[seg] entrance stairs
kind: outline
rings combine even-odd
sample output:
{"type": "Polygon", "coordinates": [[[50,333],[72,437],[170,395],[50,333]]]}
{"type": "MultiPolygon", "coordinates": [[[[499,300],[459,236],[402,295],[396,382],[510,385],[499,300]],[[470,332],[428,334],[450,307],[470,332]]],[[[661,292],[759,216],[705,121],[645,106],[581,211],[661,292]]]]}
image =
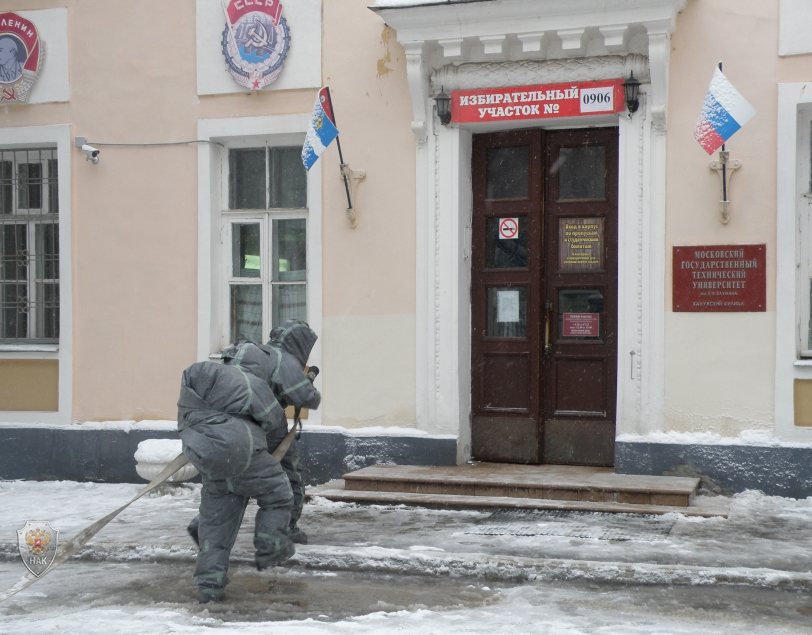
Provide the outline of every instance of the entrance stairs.
{"type": "Polygon", "coordinates": [[[526,465],[491,463],[476,463],[452,467],[410,466],[372,466],[343,475],[343,479],[308,489],[308,496],[318,496],[335,501],[371,504],[399,504],[448,509],[481,509],[496,508],[537,509],[655,514],[676,512],[691,516],[727,516],[729,502],[727,498],[698,496],[699,478],[617,474],[610,468],[551,465],[526,465]]]}

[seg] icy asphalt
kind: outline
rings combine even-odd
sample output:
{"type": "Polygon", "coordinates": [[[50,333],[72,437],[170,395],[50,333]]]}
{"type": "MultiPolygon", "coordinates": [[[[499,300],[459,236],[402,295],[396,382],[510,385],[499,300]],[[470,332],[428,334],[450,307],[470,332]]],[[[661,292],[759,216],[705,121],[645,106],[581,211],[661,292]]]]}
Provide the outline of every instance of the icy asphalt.
{"type": "MultiPolygon", "coordinates": [[[[99,533],[79,559],[66,564],[0,606],[0,633],[130,633],[192,633],[217,631],[263,632],[258,622],[285,620],[284,631],[276,624],[273,632],[308,633],[468,632],[621,633],[812,632],[812,499],[794,500],[747,492],[733,498],[729,518],[689,518],[676,514],[650,519],[637,516],[566,515],[492,519],[490,512],[433,510],[386,506],[359,506],[316,499],[306,506],[301,524],[311,538],[287,567],[260,574],[250,567],[254,508],[250,506],[233,554],[232,581],[225,604],[209,608],[197,606],[191,576],[196,552],[184,530],[199,505],[199,485],[170,486],[140,500],[99,533]]],[[[131,498],[141,486],[59,482],[0,482],[0,591],[26,573],[17,553],[16,530],[30,520],[47,520],[67,538],[131,498]]]]}

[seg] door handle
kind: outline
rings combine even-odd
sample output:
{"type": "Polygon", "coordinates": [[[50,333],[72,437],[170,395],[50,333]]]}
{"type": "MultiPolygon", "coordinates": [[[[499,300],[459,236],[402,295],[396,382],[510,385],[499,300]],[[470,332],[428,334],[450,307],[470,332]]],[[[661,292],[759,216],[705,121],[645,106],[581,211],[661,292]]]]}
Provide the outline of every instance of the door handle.
{"type": "Polygon", "coordinates": [[[552,346],[550,337],[551,335],[551,326],[553,306],[552,301],[545,301],[545,310],[546,314],[545,323],[545,336],[544,355],[550,355],[552,352],[552,346]]]}

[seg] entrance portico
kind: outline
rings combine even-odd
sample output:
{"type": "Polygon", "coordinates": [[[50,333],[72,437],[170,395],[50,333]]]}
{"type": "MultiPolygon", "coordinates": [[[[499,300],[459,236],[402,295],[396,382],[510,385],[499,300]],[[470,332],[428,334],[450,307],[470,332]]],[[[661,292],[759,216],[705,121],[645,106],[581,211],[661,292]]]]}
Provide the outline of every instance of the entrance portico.
{"type": "Polygon", "coordinates": [[[617,332],[617,432],[646,433],[663,427],[664,381],[663,369],[665,248],[665,139],[670,41],[678,14],[688,0],[632,0],[609,3],[586,0],[573,3],[528,3],[517,0],[491,0],[479,2],[378,1],[372,7],[397,33],[397,39],[405,47],[416,143],[417,257],[416,399],[418,427],[428,432],[458,435],[458,462],[471,457],[472,386],[471,382],[472,272],[472,142],[474,134],[532,127],[563,129],[616,126],[618,131],[617,332]],[[441,125],[433,112],[432,97],[440,92],[625,78],[632,72],[641,81],[640,110],[631,118],[624,114],[566,118],[535,122],[441,125]]]}

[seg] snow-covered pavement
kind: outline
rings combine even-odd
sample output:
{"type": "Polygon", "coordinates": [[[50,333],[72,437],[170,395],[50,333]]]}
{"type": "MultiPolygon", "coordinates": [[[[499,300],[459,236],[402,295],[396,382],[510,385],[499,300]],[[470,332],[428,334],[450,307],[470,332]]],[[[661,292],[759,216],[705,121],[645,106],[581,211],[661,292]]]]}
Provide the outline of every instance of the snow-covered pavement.
{"type": "MultiPolygon", "coordinates": [[[[184,530],[199,504],[199,485],[168,486],[136,502],[96,536],[79,561],[70,561],[0,606],[0,633],[107,633],[115,621],[115,632],[193,633],[216,626],[225,633],[238,627],[232,621],[287,620],[284,633],[381,632],[400,631],[481,633],[503,630],[546,633],[728,633],[746,629],[754,633],[812,631],[812,499],[794,500],[747,492],[733,498],[729,518],[689,518],[676,514],[650,519],[638,516],[567,515],[529,516],[507,527],[488,512],[435,510],[387,506],[359,506],[316,499],[306,506],[301,525],[310,536],[310,544],[300,549],[290,568],[259,574],[250,567],[253,506],[249,509],[233,555],[232,601],[208,611],[196,606],[191,574],[196,551],[184,530]]],[[[67,538],[130,499],[141,486],[61,482],[0,482],[0,591],[10,586],[26,572],[17,552],[16,531],[29,520],[47,520],[67,538]]],[[[261,632],[251,624],[238,626],[241,633],[261,632]]]]}
{"type": "MultiPolygon", "coordinates": [[[[325,572],[280,571],[259,573],[248,566],[236,566],[223,604],[199,606],[191,579],[192,563],[127,564],[123,563],[69,562],[29,590],[0,607],[0,631],[6,635],[57,633],[61,635],[160,634],[323,635],[341,633],[390,635],[396,633],[491,635],[495,633],[567,635],[740,634],[808,633],[812,616],[812,599],[808,594],[726,586],[712,588],[608,585],[539,582],[523,584],[499,583],[434,578],[325,572]]],[[[8,580],[10,563],[1,563],[0,581],[8,580]]]]}

